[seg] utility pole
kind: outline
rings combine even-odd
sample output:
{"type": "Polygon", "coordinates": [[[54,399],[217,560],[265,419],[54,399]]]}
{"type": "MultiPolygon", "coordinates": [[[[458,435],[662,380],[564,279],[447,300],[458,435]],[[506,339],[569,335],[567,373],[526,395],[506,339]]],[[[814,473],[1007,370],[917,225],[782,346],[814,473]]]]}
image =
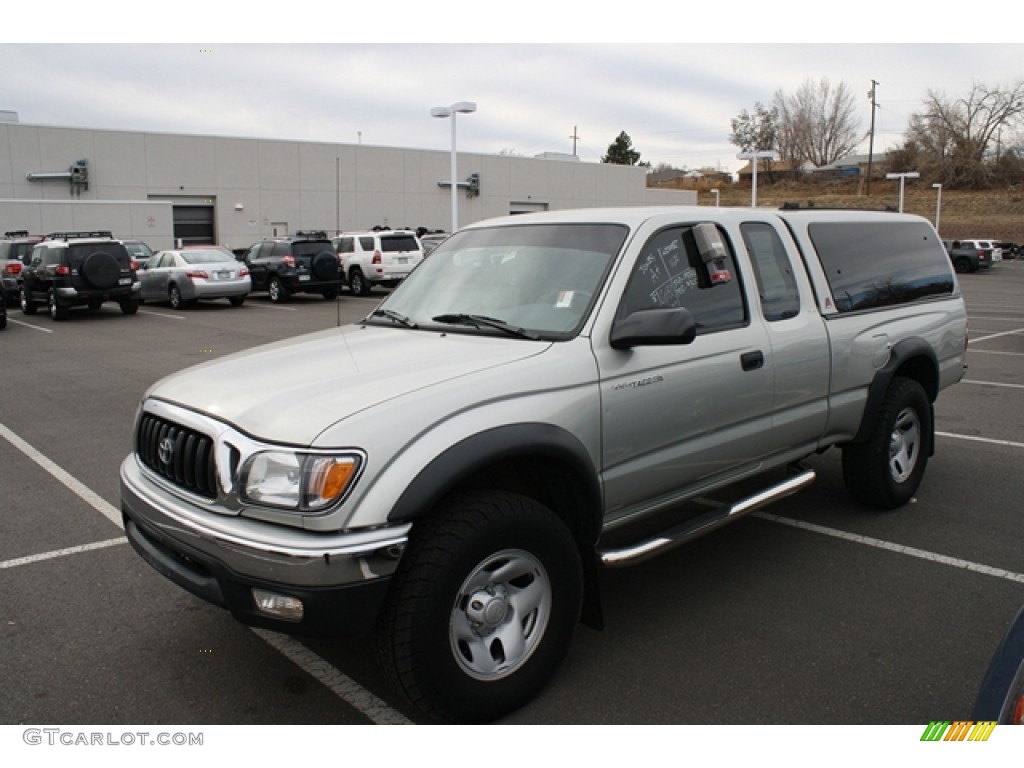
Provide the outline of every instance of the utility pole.
{"type": "Polygon", "coordinates": [[[577,152],[577,145],[576,143],[579,138],[578,133],[578,126],[574,126],[574,130],[573,134],[569,138],[573,139],[573,151],[572,153],[575,158],[577,152]]]}
{"type": "Polygon", "coordinates": [[[870,188],[873,160],[873,148],[875,129],[875,110],[877,105],[875,100],[876,86],[881,84],[872,79],[871,81],[872,85],[868,95],[871,102],[871,123],[869,145],[869,155],[867,172],[866,191],[866,196],[870,196],[870,188]]]}

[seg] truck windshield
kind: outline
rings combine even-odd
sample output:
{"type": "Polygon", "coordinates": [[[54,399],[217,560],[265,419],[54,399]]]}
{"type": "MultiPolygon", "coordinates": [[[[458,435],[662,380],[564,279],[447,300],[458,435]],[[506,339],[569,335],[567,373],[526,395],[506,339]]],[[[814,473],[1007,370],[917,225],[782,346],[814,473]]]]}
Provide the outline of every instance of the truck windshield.
{"type": "Polygon", "coordinates": [[[465,230],[450,237],[395,290],[382,306],[403,316],[419,326],[449,332],[500,334],[508,337],[558,339],[573,337],[579,330],[627,234],[626,226],[607,224],[536,224],[465,230]],[[488,322],[454,322],[454,318],[487,317],[488,322]],[[498,325],[514,328],[518,334],[505,333],[498,325]]]}

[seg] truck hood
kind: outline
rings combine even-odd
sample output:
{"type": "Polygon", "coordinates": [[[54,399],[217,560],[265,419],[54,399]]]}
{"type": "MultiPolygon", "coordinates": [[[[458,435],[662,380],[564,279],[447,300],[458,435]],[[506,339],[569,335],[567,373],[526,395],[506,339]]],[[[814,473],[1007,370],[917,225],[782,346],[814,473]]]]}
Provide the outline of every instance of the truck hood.
{"type": "Polygon", "coordinates": [[[442,333],[370,326],[345,326],[254,348],[175,373],[154,385],[146,395],[221,419],[255,438],[308,447],[321,432],[350,416],[415,391],[460,380],[473,374],[540,354],[550,346],[550,342],[536,342],[496,336],[442,333]]]}

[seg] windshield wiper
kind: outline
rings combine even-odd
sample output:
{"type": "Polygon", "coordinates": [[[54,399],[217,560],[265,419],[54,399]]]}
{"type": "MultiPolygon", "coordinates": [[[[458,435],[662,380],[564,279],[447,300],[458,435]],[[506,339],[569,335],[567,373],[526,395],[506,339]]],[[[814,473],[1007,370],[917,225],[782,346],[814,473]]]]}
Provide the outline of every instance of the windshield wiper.
{"type": "Polygon", "coordinates": [[[497,329],[516,336],[533,340],[539,340],[540,336],[533,332],[517,326],[513,326],[500,319],[475,314],[453,313],[439,315],[432,318],[433,321],[438,323],[471,325],[477,327],[487,327],[497,329]]]}
{"type": "Polygon", "coordinates": [[[417,329],[419,325],[406,316],[393,310],[387,309],[376,309],[371,313],[371,317],[385,317],[404,326],[413,329],[417,329]]]}

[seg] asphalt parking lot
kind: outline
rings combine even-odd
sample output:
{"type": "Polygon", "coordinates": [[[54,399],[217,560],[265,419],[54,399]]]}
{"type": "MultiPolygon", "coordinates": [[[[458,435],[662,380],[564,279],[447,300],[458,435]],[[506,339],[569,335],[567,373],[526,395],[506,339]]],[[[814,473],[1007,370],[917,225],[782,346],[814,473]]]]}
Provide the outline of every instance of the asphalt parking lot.
{"type": "MultiPolygon", "coordinates": [[[[1024,262],[1009,261],[988,272],[960,277],[970,316],[969,368],[964,381],[941,396],[937,404],[937,447],[916,502],[892,513],[865,512],[845,496],[837,450],[809,460],[820,476],[811,488],[747,519],[645,564],[605,574],[605,631],[579,627],[568,660],[540,698],[507,720],[519,724],[925,724],[933,720],[967,719],[992,651],[1024,600],[1024,557],[1019,516],[1024,445],[1024,262]]],[[[336,303],[303,296],[279,306],[256,294],[238,309],[222,301],[181,311],[150,303],[128,318],[112,304],[95,313],[76,310],[65,324],[11,310],[7,329],[0,333],[0,573],[0,724],[360,724],[416,721],[381,683],[366,638],[303,641],[251,630],[160,577],[127,546],[119,526],[117,468],[129,449],[133,415],[144,390],[156,379],[183,367],[255,345],[348,322],[366,315],[382,295],[359,299],[345,292],[336,303]]]]}

